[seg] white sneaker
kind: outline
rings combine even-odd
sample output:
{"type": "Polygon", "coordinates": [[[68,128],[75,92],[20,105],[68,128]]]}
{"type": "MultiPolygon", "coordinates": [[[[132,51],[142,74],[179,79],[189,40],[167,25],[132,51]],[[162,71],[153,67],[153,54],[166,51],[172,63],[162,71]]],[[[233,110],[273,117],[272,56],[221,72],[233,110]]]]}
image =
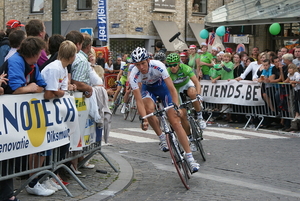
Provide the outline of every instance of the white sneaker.
{"type": "Polygon", "coordinates": [[[60,190],[64,189],[52,179],[49,179],[50,184],[59,190],[60,190]]]}
{"type": "Polygon", "coordinates": [[[198,172],[198,171],[200,168],[200,164],[195,161],[196,160],[187,160],[188,163],[190,167],[191,172],[193,173],[198,172]]]}
{"type": "Polygon", "coordinates": [[[32,188],[27,185],[25,188],[27,192],[27,193],[35,195],[45,196],[49,196],[55,193],[55,191],[53,190],[44,188],[39,182],[32,188]]]}
{"type": "Polygon", "coordinates": [[[196,152],[197,150],[197,148],[195,144],[193,143],[195,142],[190,142],[190,148],[192,152],[196,152]]]}
{"type": "Polygon", "coordinates": [[[203,119],[199,119],[198,121],[201,129],[204,130],[206,127],[206,123],[203,119]]]}
{"type": "Polygon", "coordinates": [[[160,140],[159,146],[160,150],[162,150],[164,152],[170,151],[169,150],[166,140],[160,140]]]}
{"type": "Polygon", "coordinates": [[[58,189],[51,184],[49,178],[43,182],[42,185],[44,188],[49,189],[56,191],[58,191],[58,189]]]}
{"type": "Polygon", "coordinates": [[[123,103],[122,106],[121,113],[124,114],[126,110],[126,103],[123,103]]]}
{"type": "Polygon", "coordinates": [[[88,160],[82,167],[85,168],[90,169],[92,169],[96,166],[94,164],[90,164],[88,160]]]}

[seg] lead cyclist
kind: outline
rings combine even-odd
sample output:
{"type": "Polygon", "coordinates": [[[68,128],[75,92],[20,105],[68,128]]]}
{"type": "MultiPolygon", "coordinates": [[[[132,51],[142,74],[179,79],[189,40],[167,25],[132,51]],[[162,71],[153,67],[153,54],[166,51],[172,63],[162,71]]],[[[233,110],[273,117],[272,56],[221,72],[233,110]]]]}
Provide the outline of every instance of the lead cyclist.
{"type": "MultiPolygon", "coordinates": [[[[144,48],[137,47],[131,54],[131,59],[135,66],[132,70],[130,74],[129,81],[133,91],[134,97],[135,97],[139,113],[142,117],[155,111],[155,107],[156,97],[159,96],[162,101],[165,107],[173,105],[178,105],[178,98],[177,92],[170,78],[166,68],[162,62],[155,60],[149,60],[148,51],[144,48]],[[141,85],[141,91],[139,87],[139,83],[143,84],[141,85]]],[[[194,160],[186,135],[185,131],[180,123],[180,119],[174,109],[169,109],[167,112],[167,116],[169,121],[177,135],[179,141],[182,146],[185,152],[185,156],[192,172],[197,172],[201,166],[194,160]]],[[[149,123],[155,132],[161,141],[160,145],[162,151],[168,151],[168,147],[166,141],[166,137],[160,128],[159,123],[157,117],[153,116],[144,120],[142,124],[142,129],[147,131],[149,123]]]]}
{"type": "MultiPolygon", "coordinates": [[[[184,102],[180,94],[186,93],[187,96],[192,99],[197,99],[202,100],[201,94],[201,89],[200,84],[192,68],[187,65],[180,63],[180,56],[176,53],[172,53],[167,56],[166,60],[167,70],[171,78],[179,96],[178,97],[180,103],[184,102]]],[[[190,146],[192,151],[197,151],[196,146],[192,143],[193,141],[192,134],[191,136],[189,123],[187,119],[187,115],[185,110],[183,110],[183,115],[181,115],[181,121],[184,128],[189,138],[190,142],[190,146]]],[[[193,105],[197,114],[197,120],[199,123],[201,129],[206,129],[206,123],[203,119],[201,108],[202,110],[202,105],[200,101],[194,101],[193,105]]]]}

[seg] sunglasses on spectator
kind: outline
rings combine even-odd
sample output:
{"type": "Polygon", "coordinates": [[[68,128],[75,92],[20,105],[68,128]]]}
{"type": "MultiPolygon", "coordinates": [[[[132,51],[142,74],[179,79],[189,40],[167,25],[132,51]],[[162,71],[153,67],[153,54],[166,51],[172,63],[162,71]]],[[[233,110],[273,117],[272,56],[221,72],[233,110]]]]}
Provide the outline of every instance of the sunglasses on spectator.
{"type": "Polygon", "coordinates": [[[179,64],[177,63],[173,64],[167,64],[168,67],[175,67],[179,64]]]}

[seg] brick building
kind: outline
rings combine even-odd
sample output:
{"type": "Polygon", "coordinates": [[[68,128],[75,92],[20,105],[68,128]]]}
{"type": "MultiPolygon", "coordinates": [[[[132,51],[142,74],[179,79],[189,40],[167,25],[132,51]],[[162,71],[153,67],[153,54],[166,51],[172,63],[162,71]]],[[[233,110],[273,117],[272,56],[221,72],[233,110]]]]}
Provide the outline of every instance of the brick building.
{"type": "MultiPolygon", "coordinates": [[[[154,0],[108,0],[108,8],[109,18],[108,22],[109,34],[109,45],[115,56],[128,53],[137,46],[144,46],[150,51],[154,52],[154,45],[156,41],[162,41],[169,51],[186,48],[190,44],[199,44],[206,40],[199,38],[199,32],[206,27],[210,31],[214,30],[223,23],[210,21],[208,16],[226,8],[229,13],[230,5],[245,1],[239,0],[154,0]],[[180,38],[184,43],[177,39],[170,44],[168,40],[177,32],[181,32],[180,38]]],[[[40,0],[2,0],[0,3],[0,28],[5,29],[5,22],[11,19],[18,19],[24,24],[31,19],[40,19],[45,22],[47,33],[52,35],[52,1],[40,0]]],[[[64,35],[72,30],[80,30],[80,28],[90,27],[94,30],[95,46],[106,45],[97,40],[97,17],[98,3],[102,0],[61,0],[61,34],[64,35]]],[[[223,24],[231,29],[231,34],[242,34],[244,29],[248,31],[245,38],[249,40],[245,44],[247,50],[257,45],[262,50],[268,48],[269,49],[284,45],[284,39],[272,38],[268,32],[269,22],[268,25],[260,23],[256,25],[250,24],[245,20],[243,26],[227,22],[223,24]]],[[[232,47],[234,49],[237,45],[232,39],[237,35],[232,35],[230,43],[223,43],[220,37],[216,37],[214,46],[232,47]]],[[[258,0],[249,0],[247,2],[250,8],[255,6],[255,2],[261,2],[258,0]]],[[[280,5],[283,0],[278,0],[274,1],[266,0],[265,2],[276,2],[280,5]]],[[[283,36],[286,35],[291,38],[291,31],[286,34],[283,30],[283,36]]],[[[294,26],[282,24],[284,30],[286,26],[294,26]]],[[[235,18],[233,21],[240,20],[235,18]]],[[[238,12],[234,10],[230,12],[238,12]]]]}

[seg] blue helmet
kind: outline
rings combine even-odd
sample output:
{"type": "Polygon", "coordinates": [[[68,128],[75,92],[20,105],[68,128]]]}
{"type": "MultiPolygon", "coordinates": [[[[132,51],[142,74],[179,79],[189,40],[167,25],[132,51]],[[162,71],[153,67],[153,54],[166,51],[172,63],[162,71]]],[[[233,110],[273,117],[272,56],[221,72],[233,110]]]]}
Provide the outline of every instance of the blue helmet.
{"type": "Polygon", "coordinates": [[[135,63],[148,59],[149,57],[147,50],[145,48],[137,47],[131,54],[131,58],[133,63],[135,63]]]}

